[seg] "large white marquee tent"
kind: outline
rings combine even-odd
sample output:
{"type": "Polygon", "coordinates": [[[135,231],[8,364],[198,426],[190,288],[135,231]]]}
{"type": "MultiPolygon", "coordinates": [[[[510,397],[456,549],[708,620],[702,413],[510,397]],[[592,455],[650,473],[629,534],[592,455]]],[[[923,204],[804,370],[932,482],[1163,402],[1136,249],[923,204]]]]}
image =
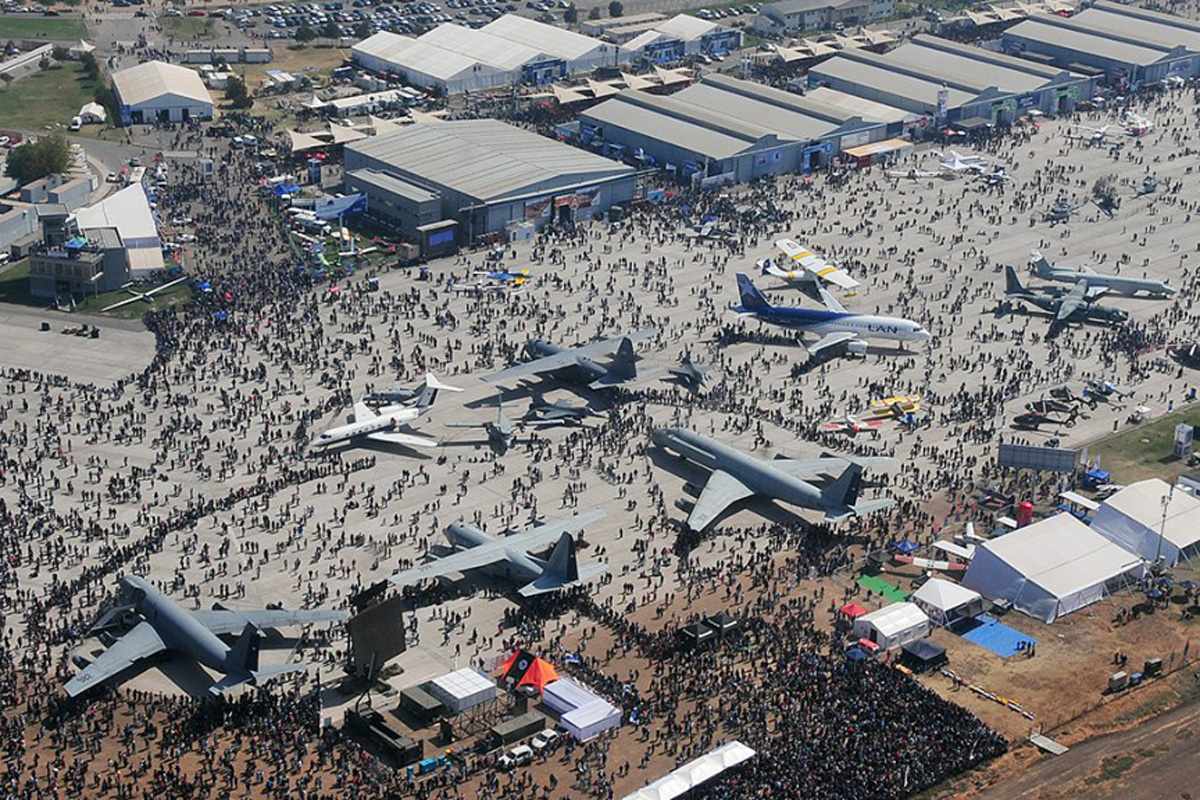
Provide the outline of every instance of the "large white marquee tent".
{"type": "Polygon", "coordinates": [[[1173,490],[1167,482],[1156,478],[1130,484],[1103,501],[1093,516],[1092,528],[1111,541],[1151,562],[1161,555],[1167,565],[1173,566],[1180,560],[1189,560],[1200,548],[1200,500],[1181,490],[1173,490]],[[1165,522],[1163,502],[1167,498],[1165,522]]]}
{"type": "Polygon", "coordinates": [[[1024,613],[1048,623],[1097,601],[1126,582],[1139,579],[1145,573],[1145,565],[1139,557],[1108,540],[1069,514],[1062,513],[979,545],[963,580],[965,586],[992,600],[1006,600],[1024,613]]]}

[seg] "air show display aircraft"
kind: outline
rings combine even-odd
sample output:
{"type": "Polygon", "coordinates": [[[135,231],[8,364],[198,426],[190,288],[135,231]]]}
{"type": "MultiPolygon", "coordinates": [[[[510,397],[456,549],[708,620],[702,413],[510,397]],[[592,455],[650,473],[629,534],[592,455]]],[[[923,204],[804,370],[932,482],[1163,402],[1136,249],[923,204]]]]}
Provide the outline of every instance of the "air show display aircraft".
{"type": "Polygon", "coordinates": [[[763,274],[780,278],[790,283],[806,282],[815,284],[824,281],[844,289],[854,289],[861,285],[844,271],[790,239],[780,239],[775,242],[775,246],[800,269],[784,269],[777,266],[769,259],[765,260],[762,270],[763,274]]]}

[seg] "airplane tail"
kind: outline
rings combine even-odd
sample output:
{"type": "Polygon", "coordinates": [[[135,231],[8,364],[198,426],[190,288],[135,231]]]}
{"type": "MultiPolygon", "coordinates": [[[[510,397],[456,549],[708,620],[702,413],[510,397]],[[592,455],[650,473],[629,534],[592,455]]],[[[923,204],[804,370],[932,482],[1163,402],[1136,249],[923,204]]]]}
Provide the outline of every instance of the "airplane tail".
{"type": "Polygon", "coordinates": [[[748,311],[763,311],[771,308],[770,304],[745,273],[737,273],[737,283],[742,307],[748,311]]]}
{"type": "Polygon", "coordinates": [[[862,485],[862,476],[863,468],[861,464],[850,463],[839,477],[822,492],[823,497],[827,505],[853,508],[858,499],[862,485]]]}
{"type": "Polygon", "coordinates": [[[1039,277],[1045,278],[1050,272],[1052,268],[1046,258],[1038,251],[1033,251],[1031,254],[1030,263],[1033,273],[1039,277]]]}
{"type": "Polygon", "coordinates": [[[531,597],[557,590],[605,573],[607,569],[606,565],[597,563],[584,565],[581,569],[577,561],[575,543],[570,533],[563,532],[541,574],[538,578],[517,590],[522,597],[531,597]]]}
{"type": "Polygon", "coordinates": [[[566,582],[577,580],[579,575],[576,553],[576,548],[574,540],[570,533],[564,532],[553,550],[543,573],[548,572],[560,578],[566,582]]]}
{"type": "Polygon", "coordinates": [[[589,387],[595,389],[605,388],[618,385],[637,377],[637,355],[632,340],[628,337],[623,336],[604,376],[590,383],[589,387]]]}
{"type": "Polygon", "coordinates": [[[445,391],[462,392],[461,388],[444,384],[432,373],[427,373],[425,379],[423,388],[417,399],[416,407],[423,411],[433,406],[440,391],[445,391]]]}
{"type": "Polygon", "coordinates": [[[247,623],[226,657],[226,665],[228,672],[235,674],[250,673],[258,670],[260,639],[258,632],[254,625],[247,623]]]}
{"type": "Polygon", "coordinates": [[[1025,294],[1025,290],[1012,266],[1006,266],[1005,270],[1006,276],[1006,294],[1013,295],[1025,294]]]}

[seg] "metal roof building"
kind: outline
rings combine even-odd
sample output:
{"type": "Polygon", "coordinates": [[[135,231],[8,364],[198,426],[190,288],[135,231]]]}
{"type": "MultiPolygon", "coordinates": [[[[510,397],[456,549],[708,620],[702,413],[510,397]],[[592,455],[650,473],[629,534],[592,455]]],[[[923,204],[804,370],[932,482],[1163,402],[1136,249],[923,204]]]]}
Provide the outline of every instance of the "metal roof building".
{"type": "Polygon", "coordinates": [[[150,61],[112,73],[112,84],[117,97],[119,114],[122,124],[148,124],[158,121],[178,122],[193,119],[211,119],[213,115],[213,102],[199,74],[193,70],[159,61],[150,61]]]}
{"type": "Polygon", "coordinates": [[[589,72],[597,68],[616,66],[623,61],[619,47],[607,42],[514,14],[505,14],[484,26],[481,31],[531,48],[563,62],[567,74],[589,72]]]}
{"type": "Polygon", "coordinates": [[[581,113],[581,138],[585,143],[621,152],[638,151],[655,163],[672,166],[683,176],[697,175],[704,179],[744,182],[760,176],[810,170],[828,161],[835,149],[887,138],[887,123],[865,121],[842,109],[771,87],[714,73],[704,76],[699,83],[668,97],[628,91],[581,113]]]}
{"type": "Polygon", "coordinates": [[[1011,121],[1019,112],[1033,108],[1049,114],[1070,110],[1079,99],[1092,96],[1095,81],[1087,76],[941,38],[922,34],[884,56],[860,49],[847,51],[810,69],[810,83],[815,86],[825,86],[918,114],[943,117],[950,122],[980,119],[993,123],[1011,121]]]}
{"type": "Polygon", "coordinates": [[[451,94],[481,90],[512,85],[516,81],[514,70],[501,65],[490,64],[473,57],[420,40],[385,31],[381,31],[351,47],[352,60],[361,67],[380,74],[399,74],[411,85],[451,94]]]}
{"type": "Polygon", "coordinates": [[[665,63],[681,59],[688,55],[701,53],[722,56],[742,46],[742,31],[686,14],[679,14],[671,18],[650,25],[640,26],[642,32],[636,33],[639,26],[616,29],[611,34],[629,39],[624,46],[632,54],[656,63],[665,63]],[[635,33],[633,37],[624,36],[626,32],[635,33]]]}
{"type": "Polygon", "coordinates": [[[1132,6],[1098,0],[1091,7],[1072,17],[1037,16],[1020,23],[1002,34],[1002,46],[1006,52],[1017,54],[1026,52],[1044,56],[1063,66],[1080,65],[1102,70],[1110,77],[1134,83],[1154,82],[1173,76],[1185,78],[1200,76],[1200,22],[1132,6]]]}
{"type": "MultiPolygon", "coordinates": [[[[550,220],[589,215],[634,198],[635,181],[632,167],[494,120],[484,119],[412,125],[399,131],[351,143],[345,146],[345,173],[372,169],[438,195],[443,219],[458,220],[462,241],[473,241],[483,235],[501,231],[513,223],[531,222],[537,225],[550,220]]],[[[386,190],[386,182],[378,177],[372,182],[380,192],[386,190]]]]}

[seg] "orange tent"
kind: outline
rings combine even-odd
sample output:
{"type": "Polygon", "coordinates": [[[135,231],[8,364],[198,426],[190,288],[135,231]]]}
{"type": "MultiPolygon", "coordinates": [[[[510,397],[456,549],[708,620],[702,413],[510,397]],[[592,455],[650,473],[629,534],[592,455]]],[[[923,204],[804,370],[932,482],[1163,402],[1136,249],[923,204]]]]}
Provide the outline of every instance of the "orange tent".
{"type": "Polygon", "coordinates": [[[529,685],[535,687],[539,694],[543,692],[546,684],[558,680],[559,676],[554,666],[544,659],[534,656],[523,650],[517,650],[509,657],[501,667],[499,673],[501,678],[512,681],[512,685],[517,687],[529,685]]]}

